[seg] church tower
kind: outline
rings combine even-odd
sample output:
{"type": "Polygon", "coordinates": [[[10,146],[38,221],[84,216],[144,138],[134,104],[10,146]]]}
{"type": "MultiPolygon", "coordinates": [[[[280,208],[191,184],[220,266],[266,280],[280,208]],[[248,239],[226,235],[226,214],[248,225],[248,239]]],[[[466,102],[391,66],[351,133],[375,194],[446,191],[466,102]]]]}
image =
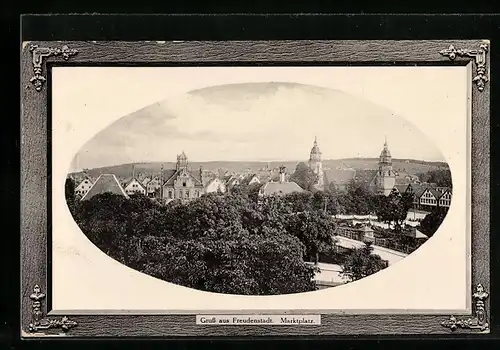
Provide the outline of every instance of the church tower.
{"type": "Polygon", "coordinates": [[[389,195],[394,187],[396,182],[396,175],[392,167],[392,159],[391,154],[388,148],[387,139],[386,137],[385,141],[384,146],[379,158],[379,166],[377,174],[377,190],[379,194],[389,195]]]}
{"type": "Polygon", "coordinates": [[[183,152],[179,155],[177,157],[177,161],[176,170],[178,171],[183,170],[187,171],[188,165],[188,160],[186,155],[183,150],[183,152]]]}
{"type": "Polygon", "coordinates": [[[318,146],[317,142],[317,138],[315,137],[314,145],[313,146],[310,152],[310,156],[309,161],[308,163],[310,168],[314,173],[318,175],[318,183],[314,186],[319,190],[323,190],[324,188],[324,175],[322,165],[322,155],[318,146]]]}

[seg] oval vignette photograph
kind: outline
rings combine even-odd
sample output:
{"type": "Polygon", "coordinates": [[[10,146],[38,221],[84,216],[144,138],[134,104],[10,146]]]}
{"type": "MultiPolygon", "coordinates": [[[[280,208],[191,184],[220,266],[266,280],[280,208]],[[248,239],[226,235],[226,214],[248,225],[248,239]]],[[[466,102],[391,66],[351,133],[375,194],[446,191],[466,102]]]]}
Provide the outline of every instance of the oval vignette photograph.
{"type": "Polygon", "coordinates": [[[444,220],[452,201],[452,176],[450,168],[441,152],[418,127],[385,107],[346,92],[323,87],[287,82],[251,82],[212,86],[173,95],[120,118],[89,139],[74,157],[65,184],[66,203],[75,221],[85,236],[99,249],[113,259],[131,268],[164,281],[202,291],[239,295],[275,295],[309,292],[351,283],[390,268],[430,241],[444,220]]]}

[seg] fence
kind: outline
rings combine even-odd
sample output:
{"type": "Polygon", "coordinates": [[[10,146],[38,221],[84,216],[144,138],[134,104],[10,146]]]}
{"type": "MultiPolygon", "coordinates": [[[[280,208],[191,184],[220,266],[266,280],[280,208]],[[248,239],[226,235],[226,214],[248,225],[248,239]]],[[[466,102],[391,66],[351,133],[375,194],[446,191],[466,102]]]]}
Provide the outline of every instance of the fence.
{"type": "Polygon", "coordinates": [[[364,242],[370,241],[375,245],[381,247],[393,250],[407,254],[409,254],[416,250],[419,246],[413,246],[397,243],[390,239],[384,238],[365,238],[361,231],[349,228],[339,227],[336,233],[340,236],[351,239],[364,242]]]}

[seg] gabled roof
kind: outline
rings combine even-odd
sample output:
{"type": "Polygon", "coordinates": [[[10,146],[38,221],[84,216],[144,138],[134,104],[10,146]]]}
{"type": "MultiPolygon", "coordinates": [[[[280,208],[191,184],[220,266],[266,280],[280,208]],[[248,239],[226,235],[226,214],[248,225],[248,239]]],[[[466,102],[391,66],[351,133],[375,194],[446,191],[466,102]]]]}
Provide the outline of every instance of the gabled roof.
{"type": "Polygon", "coordinates": [[[125,188],[133,179],[133,177],[128,177],[124,178],[120,178],[119,181],[122,186],[123,187],[125,188]]]}
{"type": "Polygon", "coordinates": [[[294,182],[268,182],[261,188],[261,192],[265,195],[278,194],[289,194],[295,192],[303,192],[304,190],[294,182]]]}
{"type": "Polygon", "coordinates": [[[452,194],[453,193],[453,189],[451,188],[447,188],[444,192],[443,190],[443,194],[447,192],[450,192],[452,194]]]}
{"type": "Polygon", "coordinates": [[[414,227],[407,231],[406,235],[414,238],[423,239],[428,239],[429,237],[414,227]]]}
{"type": "MultiPolygon", "coordinates": [[[[172,186],[174,185],[174,181],[179,173],[181,172],[179,171],[174,170],[174,171],[171,176],[167,179],[166,180],[163,186],[172,186]]],[[[199,175],[199,171],[197,177],[196,172],[191,171],[187,171],[187,173],[189,176],[191,178],[195,180],[195,184],[201,186],[203,186],[202,181],[199,175]]]]}
{"type": "Polygon", "coordinates": [[[418,187],[420,188],[414,189],[414,195],[416,198],[420,198],[427,189],[428,188],[422,187],[418,187]]]}
{"type": "Polygon", "coordinates": [[[146,184],[146,186],[155,185],[160,185],[160,178],[158,177],[156,177],[152,179],[146,184]]]}
{"type": "Polygon", "coordinates": [[[429,184],[410,184],[411,188],[413,189],[414,195],[418,198],[420,198],[427,190],[437,199],[439,199],[442,195],[442,193],[438,191],[433,187],[429,186],[429,184]]]}
{"type": "Polygon", "coordinates": [[[408,184],[397,184],[394,186],[398,191],[398,192],[402,194],[403,193],[405,193],[408,187],[408,184]]]}
{"type": "Polygon", "coordinates": [[[126,188],[131,184],[135,182],[136,183],[143,189],[145,190],[145,186],[136,178],[131,178],[133,179],[130,179],[127,183],[125,187],[126,188]]]}
{"type": "Polygon", "coordinates": [[[349,184],[350,181],[355,179],[356,175],[356,171],[355,170],[343,169],[331,169],[327,170],[324,170],[324,175],[325,183],[334,183],[338,185],[345,185],[349,184]]]}
{"type": "Polygon", "coordinates": [[[428,188],[429,191],[433,194],[436,199],[439,199],[442,195],[442,193],[438,191],[434,188],[428,188]]]}
{"type": "Polygon", "coordinates": [[[228,186],[232,186],[237,182],[239,183],[241,180],[240,176],[236,175],[232,175],[227,179],[226,180],[226,185],[228,186]]]}
{"type": "Polygon", "coordinates": [[[171,179],[174,175],[176,173],[176,169],[168,169],[163,171],[163,178],[162,176],[163,181],[163,185],[165,185],[167,181],[171,179]]]}
{"type": "Polygon", "coordinates": [[[221,183],[221,185],[225,186],[224,182],[218,178],[214,178],[212,179],[203,186],[207,187],[211,184],[217,181],[221,183]]]}
{"type": "Polygon", "coordinates": [[[87,200],[98,194],[108,193],[112,193],[122,195],[127,198],[130,198],[126,193],[123,188],[114,174],[101,174],[91,188],[89,190],[82,198],[81,200],[87,200]]]}
{"type": "Polygon", "coordinates": [[[93,181],[89,178],[84,178],[77,184],[76,188],[80,187],[85,181],[87,181],[91,184],[93,184],[93,181]]]}
{"type": "Polygon", "coordinates": [[[245,185],[249,184],[251,180],[255,177],[260,181],[259,176],[258,178],[257,174],[248,174],[241,180],[241,184],[245,184],[245,185]]]}

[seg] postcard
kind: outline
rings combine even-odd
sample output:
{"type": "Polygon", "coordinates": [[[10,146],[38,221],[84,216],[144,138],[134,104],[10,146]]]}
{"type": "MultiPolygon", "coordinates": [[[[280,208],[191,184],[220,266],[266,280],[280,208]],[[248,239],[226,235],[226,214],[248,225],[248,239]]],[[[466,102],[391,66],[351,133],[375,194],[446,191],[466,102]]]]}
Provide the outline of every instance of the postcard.
{"type": "Polygon", "coordinates": [[[196,42],[196,50],[229,50],[236,56],[210,65],[187,49],[192,43],[158,42],[110,43],[68,42],[25,43],[23,51],[23,256],[23,290],[30,296],[23,301],[24,336],[125,334],[160,336],[239,335],[452,334],[488,332],[489,244],[489,218],[480,213],[489,212],[489,154],[488,129],[477,128],[489,124],[489,94],[486,41],[416,42],[426,52],[416,61],[399,49],[409,42],[384,42],[387,52],[374,55],[372,42],[297,42],[295,65],[280,63],[291,49],[279,42],[228,42],[215,48],[211,42],[196,42]],[[331,64],[308,66],[299,52],[322,49],[326,43],[337,47],[330,58],[331,64]],[[347,66],[339,52],[354,46],[369,64],[358,65],[354,57],[347,66]],[[239,52],[253,45],[259,52],[238,66],[239,52]],[[109,319],[103,329],[84,330],[86,323],[109,319]],[[134,47],[159,54],[148,58],[133,54],[134,47]],[[168,59],[179,53],[186,55],[182,65],[168,59]],[[401,52],[395,65],[381,65],[396,53],[401,52]],[[149,65],[163,56],[165,65],[149,65]],[[269,62],[258,66],[245,63],[261,60],[269,62]],[[104,49],[109,55],[86,55],[104,49]],[[170,327],[145,327],[151,323],[170,327]],[[380,325],[369,326],[374,317],[380,325]]]}

